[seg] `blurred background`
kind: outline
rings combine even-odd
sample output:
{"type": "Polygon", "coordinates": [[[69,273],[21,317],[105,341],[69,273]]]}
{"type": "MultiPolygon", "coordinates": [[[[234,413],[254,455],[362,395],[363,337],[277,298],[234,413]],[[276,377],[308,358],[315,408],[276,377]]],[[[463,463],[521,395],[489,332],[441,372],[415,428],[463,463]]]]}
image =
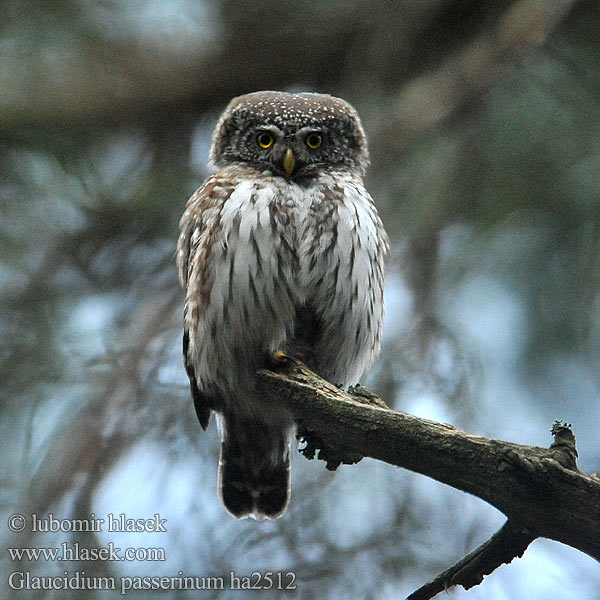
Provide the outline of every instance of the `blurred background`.
{"type": "MultiPolygon", "coordinates": [[[[357,107],[369,137],[372,160],[367,182],[392,240],[386,287],[387,314],[381,358],[363,382],[397,409],[452,424],[470,433],[547,447],[554,418],[573,423],[583,472],[600,471],[600,369],[600,4],[596,1],[499,0],[334,1],[214,0],[6,0],[0,3],[0,380],[2,598],[117,598],[117,591],[11,591],[5,583],[10,571],[52,576],[84,570],[89,576],[228,576],[270,571],[295,572],[298,598],[401,599],[489,537],[505,519],[485,502],[423,477],[367,459],[329,474],[321,463],[293,455],[293,499],[285,516],[275,522],[236,521],[226,514],[215,495],[218,442],[215,425],[202,433],[195,417],[180,353],[183,299],[173,263],[179,220],[187,198],[205,179],[210,132],[231,96],[261,89],[310,90],[342,96],[357,107]],[[112,514],[166,518],[167,533],[11,533],[5,523],[13,512],[69,519],[112,514]],[[53,547],[66,541],[84,546],[163,547],[166,561],[73,562],[10,560],[6,547],[53,547]]],[[[498,570],[472,591],[452,590],[451,599],[600,600],[600,566],[589,557],[558,543],[538,539],[521,559],[498,570]]],[[[191,598],[190,592],[130,592],[130,598],[191,598]]],[[[228,591],[203,591],[202,598],[233,598],[228,591]]]]}

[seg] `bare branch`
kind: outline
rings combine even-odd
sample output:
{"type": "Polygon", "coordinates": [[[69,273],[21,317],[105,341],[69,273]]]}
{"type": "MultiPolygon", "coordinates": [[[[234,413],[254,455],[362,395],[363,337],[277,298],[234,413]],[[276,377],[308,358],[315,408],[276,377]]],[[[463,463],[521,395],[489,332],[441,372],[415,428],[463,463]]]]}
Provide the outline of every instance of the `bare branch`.
{"type": "Polygon", "coordinates": [[[483,544],[451,567],[439,575],[436,579],[420,588],[408,597],[407,600],[429,600],[439,593],[447,590],[453,586],[460,585],[467,590],[481,583],[484,576],[489,574],[503,564],[508,564],[516,557],[521,557],[529,545],[537,537],[529,531],[515,526],[511,521],[507,521],[499,531],[483,544]]]}
{"type": "Polygon", "coordinates": [[[258,372],[257,385],[272,401],[284,404],[316,438],[325,441],[325,451],[350,456],[353,462],[357,456],[367,456],[423,474],[461,490],[476,495],[502,511],[519,529],[529,531],[533,537],[544,537],[565,543],[600,560],[600,482],[579,472],[574,465],[574,446],[560,441],[548,449],[483,438],[458,431],[452,426],[414,417],[404,413],[364,403],[364,399],[347,393],[321,379],[301,364],[291,361],[283,372],[262,371],[258,372]]]}

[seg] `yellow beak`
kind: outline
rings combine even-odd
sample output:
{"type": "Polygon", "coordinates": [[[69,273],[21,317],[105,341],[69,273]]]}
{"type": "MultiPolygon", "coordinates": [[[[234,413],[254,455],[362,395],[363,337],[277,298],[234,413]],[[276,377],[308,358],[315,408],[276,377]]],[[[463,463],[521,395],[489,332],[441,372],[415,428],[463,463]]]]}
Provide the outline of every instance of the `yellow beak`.
{"type": "Polygon", "coordinates": [[[289,148],[287,148],[283,162],[283,165],[286,172],[289,176],[293,172],[295,164],[295,159],[292,150],[289,148]]]}

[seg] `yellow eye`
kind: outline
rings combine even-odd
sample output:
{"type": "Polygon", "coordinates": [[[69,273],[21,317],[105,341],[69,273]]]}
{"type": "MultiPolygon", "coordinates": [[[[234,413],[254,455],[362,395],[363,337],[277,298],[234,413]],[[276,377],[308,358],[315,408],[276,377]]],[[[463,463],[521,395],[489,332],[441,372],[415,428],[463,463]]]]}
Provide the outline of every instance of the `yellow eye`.
{"type": "Polygon", "coordinates": [[[263,132],[257,135],[257,142],[260,147],[264,149],[268,149],[273,145],[274,141],[274,137],[269,133],[263,132]]]}
{"type": "Polygon", "coordinates": [[[314,133],[310,133],[305,139],[305,142],[308,147],[313,150],[317,149],[321,146],[322,142],[322,137],[318,134],[314,133]]]}

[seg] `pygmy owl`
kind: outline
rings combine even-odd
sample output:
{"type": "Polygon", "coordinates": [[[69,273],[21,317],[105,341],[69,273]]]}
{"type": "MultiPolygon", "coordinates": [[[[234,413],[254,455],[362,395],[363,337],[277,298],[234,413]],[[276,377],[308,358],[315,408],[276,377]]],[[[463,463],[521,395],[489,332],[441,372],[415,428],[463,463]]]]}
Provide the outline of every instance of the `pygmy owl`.
{"type": "Polygon", "coordinates": [[[190,198],[180,223],[177,259],[181,283],[185,291],[183,352],[196,412],[202,428],[207,427],[211,411],[216,412],[221,438],[218,487],[224,506],[234,517],[277,518],[285,511],[290,496],[289,437],[295,423],[290,413],[254,390],[255,374],[277,350],[302,359],[311,369],[330,382],[346,386],[356,383],[379,352],[383,314],[384,257],[388,246],[387,237],[372,200],[362,181],[368,162],[367,140],[355,109],[342,99],[315,93],[269,92],[250,93],[233,99],[220,118],[212,138],[209,163],[215,172],[190,198]]]}

